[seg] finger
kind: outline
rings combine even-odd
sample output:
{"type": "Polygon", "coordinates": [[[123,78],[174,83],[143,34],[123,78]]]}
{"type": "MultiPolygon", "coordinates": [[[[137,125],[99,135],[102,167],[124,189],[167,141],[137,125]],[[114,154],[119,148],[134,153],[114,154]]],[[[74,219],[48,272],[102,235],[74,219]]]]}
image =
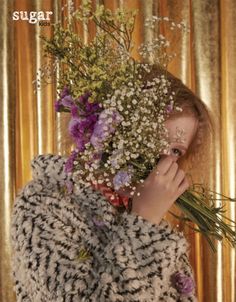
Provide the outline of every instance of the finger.
{"type": "Polygon", "coordinates": [[[161,158],[154,170],[154,173],[158,171],[159,173],[163,175],[166,174],[169,169],[173,163],[173,161],[171,157],[170,156],[166,156],[162,158],[161,158]]]}
{"type": "Polygon", "coordinates": [[[189,183],[187,178],[185,177],[183,181],[182,182],[179,187],[179,191],[180,195],[184,193],[189,187],[189,183]]]}
{"type": "Polygon", "coordinates": [[[165,174],[170,180],[174,180],[176,176],[176,175],[178,172],[178,164],[175,162],[173,162],[171,166],[170,166],[168,170],[165,174]]]}
{"type": "Polygon", "coordinates": [[[174,180],[174,181],[177,186],[180,186],[185,177],[185,172],[181,169],[179,169],[176,174],[174,180]]]}

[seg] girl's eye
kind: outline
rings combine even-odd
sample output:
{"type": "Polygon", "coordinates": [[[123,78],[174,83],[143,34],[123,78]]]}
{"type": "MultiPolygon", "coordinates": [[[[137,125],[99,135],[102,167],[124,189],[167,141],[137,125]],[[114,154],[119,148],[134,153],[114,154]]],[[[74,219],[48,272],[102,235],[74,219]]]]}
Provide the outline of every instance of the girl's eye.
{"type": "Polygon", "coordinates": [[[178,157],[182,156],[182,152],[178,149],[177,148],[173,148],[172,151],[175,156],[180,156],[178,157]]]}

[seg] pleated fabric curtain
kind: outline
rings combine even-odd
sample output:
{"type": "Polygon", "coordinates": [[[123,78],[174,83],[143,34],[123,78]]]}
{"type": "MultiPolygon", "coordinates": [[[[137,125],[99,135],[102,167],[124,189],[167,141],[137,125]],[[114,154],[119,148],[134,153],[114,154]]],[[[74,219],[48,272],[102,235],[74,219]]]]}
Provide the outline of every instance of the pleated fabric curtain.
{"type": "MultiPolygon", "coordinates": [[[[0,168],[2,175],[0,182],[1,197],[0,208],[0,302],[16,301],[12,285],[10,263],[11,254],[10,243],[10,225],[11,211],[14,199],[17,193],[31,177],[30,162],[35,155],[45,153],[66,154],[65,142],[61,129],[67,126],[62,116],[54,113],[54,101],[56,97],[56,91],[55,84],[45,86],[35,94],[33,82],[36,78],[36,74],[43,62],[42,43],[38,35],[43,34],[50,36],[52,30],[51,26],[41,26],[23,21],[12,21],[12,15],[13,11],[53,11],[51,21],[63,20],[64,16],[63,7],[71,5],[69,0],[10,0],[0,0],[1,19],[0,34],[0,95],[0,168]]],[[[212,111],[216,126],[214,142],[210,151],[211,155],[210,160],[204,163],[204,167],[195,173],[200,180],[203,176],[211,188],[230,196],[235,197],[236,157],[235,151],[236,139],[236,31],[236,0],[111,0],[97,1],[93,0],[94,4],[102,3],[107,7],[114,9],[121,6],[128,8],[134,8],[139,10],[134,34],[135,44],[145,41],[150,41],[158,35],[161,30],[168,34],[165,29],[151,28],[144,28],[144,19],[153,15],[167,16],[178,22],[182,20],[188,23],[190,27],[190,34],[172,38],[172,48],[178,55],[169,66],[169,70],[181,79],[200,96],[212,111]]],[[[198,234],[194,233],[184,226],[182,229],[191,245],[190,259],[194,270],[197,283],[197,293],[199,302],[236,302],[236,266],[235,249],[224,243],[216,243],[217,253],[213,253],[205,240],[198,234]]],[[[226,205],[229,218],[235,220],[236,208],[234,202],[226,205]]],[[[169,217],[174,226],[178,224],[177,220],[169,217]]],[[[76,8],[80,5],[81,1],[73,1],[76,8]]],[[[86,32],[79,28],[80,33],[86,38],[86,32]]]]}

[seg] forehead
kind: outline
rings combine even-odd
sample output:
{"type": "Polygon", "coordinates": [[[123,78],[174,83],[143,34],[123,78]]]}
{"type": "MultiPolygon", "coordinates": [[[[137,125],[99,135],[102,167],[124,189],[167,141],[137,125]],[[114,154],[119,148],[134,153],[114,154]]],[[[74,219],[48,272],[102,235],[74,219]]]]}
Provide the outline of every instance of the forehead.
{"type": "Polygon", "coordinates": [[[168,131],[169,138],[171,141],[171,143],[177,142],[181,142],[185,147],[189,146],[196,133],[198,126],[198,120],[193,116],[181,116],[173,118],[172,118],[165,121],[165,125],[168,131]]]}

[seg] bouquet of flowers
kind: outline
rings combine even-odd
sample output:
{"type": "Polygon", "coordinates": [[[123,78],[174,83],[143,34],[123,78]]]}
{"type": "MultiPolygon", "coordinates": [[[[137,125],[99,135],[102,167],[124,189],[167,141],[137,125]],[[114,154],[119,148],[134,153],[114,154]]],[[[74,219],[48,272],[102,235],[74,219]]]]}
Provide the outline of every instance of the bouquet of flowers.
{"type": "MultiPolygon", "coordinates": [[[[175,103],[176,92],[171,90],[171,83],[167,78],[165,70],[173,55],[168,54],[169,41],[161,34],[151,43],[143,44],[138,48],[140,60],[134,59],[131,54],[134,47],[132,40],[136,11],[127,11],[123,9],[117,9],[114,13],[100,4],[93,10],[91,0],[86,0],[79,9],[70,11],[70,16],[66,25],[62,26],[60,22],[54,24],[54,33],[52,38],[48,39],[43,36],[45,53],[53,62],[52,76],[56,78],[60,97],[55,101],[55,111],[60,112],[68,112],[71,116],[68,129],[74,140],[76,148],[72,152],[66,163],[66,172],[72,174],[75,181],[85,186],[98,183],[118,190],[123,187],[132,188],[131,195],[135,193],[136,188],[135,184],[142,183],[157,163],[161,155],[169,146],[168,135],[164,122],[173,111],[182,111],[175,103]],[[84,41],[77,32],[79,22],[85,29],[93,23],[96,27],[96,35],[92,36],[87,32],[88,40],[84,41]],[[156,77],[150,80],[148,75],[157,65],[159,71],[156,77]],[[59,77],[56,72],[59,66],[59,77]]],[[[218,208],[213,205],[217,195],[200,184],[194,184],[190,189],[180,196],[176,203],[183,212],[182,221],[195,223],[197,227],[193,229],[202,233],[215,251],[211,237],[219,239],[226,238],[231,244],[235,245],[235,233],[228,223],[236,224],[221,214],[225,212],[223,206],[218,208]]],[[[156,22],[168,22],[173,30],[189,31],[183,22],[177,24],[166,17],[154,17],[146,22],[146,26],[152,26],[156,22]]],[[[41,70],[40,84],[44,81],[47,67],[41,70]]],[[[221,199],[233,200],[219,194],[221,199]]]]}

